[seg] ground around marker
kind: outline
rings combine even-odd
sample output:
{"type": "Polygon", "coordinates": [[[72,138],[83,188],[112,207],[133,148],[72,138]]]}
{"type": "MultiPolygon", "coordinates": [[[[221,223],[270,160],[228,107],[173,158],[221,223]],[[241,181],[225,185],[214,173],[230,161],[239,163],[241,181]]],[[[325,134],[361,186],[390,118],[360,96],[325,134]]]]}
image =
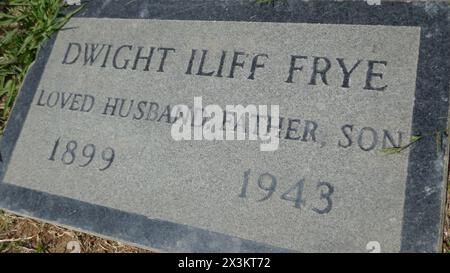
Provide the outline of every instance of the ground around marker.
{"type": "MultiPolygon", "coordinates": [[[[33,241],[29,237],[38,238],[45,238],[44,242],[52,239],[46,237],[45,235],[41,235],[33,237],[29,232],[21,233],[8,232],[7,228],[4,232],[0,230],[0,241],[2,244],[20,244],[17,242],[26,241],[33,241]],[[2,239],[3,233],[5,237],[10,237],[12,238],[2,239]]],[[[36,222],[29,220],[25,220],[19,217],[12,215],[6,214],[2,214],[5,218],[4,222],[6,227],[8,226],[14,229],[14,224],[8,224],[8,219],[13,219],[12,222],[15,223],[24,223],[29,222],[29,225],[33,226],[34,225],[41,226],[42,229],[47,229],[51,231],[50,225],[46,224],[41,225],[36,222]]],[[[40,252],[41,251],[53,251],[64,252],[63,248],[64,242],[59,247],[57,244],[53,247],[48,247],[44,246],[40,243],[36,243],[36,251],[40,252]]],[[[448,220],[449,216],[447,211],[447,222],[445,230],[444,241],[444,247],[448,247],[449,241],[449,237],[448,220]]],[[[64,233],[63,229],[60,229],[57,227],[54,228],[58,231],[53,231],[56,237],[65,242],[64,236],[60,236],[61,232],[64,233]]],[[[39,234],[39,229],[30,228],[31,233],[39,234]]],[[[96,251],[97,248],[93,248],[85,247],[85,251],[96,251]]],[[[28,251],[34,247],[32,246],[25,246],[24,251],[28,251]]],[[[24,228],[26,225],[17,224],[16,229],[24,228]]],[[[11,98],[6,96],[4,103],[8,105],[7,99],[11,98]]],[[[110,248],[103,246],[107,249],[115,251],[114,247],[110,248]]],[[[4,106],[5,112],[9,112],[7,106],[4,106]]],[[[125,247],[124,251],[133,251],[130,249],[126,249],[125,247]]],[[[10,250],[10,245],[5,248],[10,250]]],[[[98,249],[103,249],[102,246],[98,249]]],[[[101,245],[101,241],[98,243],[101,245]]],[[[121,249],[119,246],[117,249],[121,249]]]]}

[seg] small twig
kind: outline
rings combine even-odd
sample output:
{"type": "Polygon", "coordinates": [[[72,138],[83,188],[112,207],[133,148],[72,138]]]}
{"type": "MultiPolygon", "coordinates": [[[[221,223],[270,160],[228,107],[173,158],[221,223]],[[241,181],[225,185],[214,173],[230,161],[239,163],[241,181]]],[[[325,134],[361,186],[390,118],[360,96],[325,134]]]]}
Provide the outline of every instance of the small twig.
{"type": "Polygon", "coordinates": [[[411,141],[406,145],[400,147],[386,148],[382,149],[382,152],[389,155],[390,154],[395,154],[399,153],[408,148],[415,143],[423,138],[423,136],[412,136],[411,139],[411,141]]]}
{"type": "Polygon", "coordinates": [[[31,236],[31,237],[24,238],[10,239],[6,239],[0,240],[0,243],[8,243],[20,241],[30,240],[35,236],[31,236]]]}
{"type": "Polygon", "coordinates": [[[436,147],[436,152],[440,152],[442,144],[443,139],[442,135],[443,135],[447,136],[448,134],[449,129],[448,128],[442,131],[436,130],[435,132],[422,135],[415,135],[411,136],[411,140],[407,145],[403,146],[390,148],[385,148],[381,151],[388,155],[393,154],[397,154],[408,148],[415,143],[427,137],[435,137],[436,147]]]}

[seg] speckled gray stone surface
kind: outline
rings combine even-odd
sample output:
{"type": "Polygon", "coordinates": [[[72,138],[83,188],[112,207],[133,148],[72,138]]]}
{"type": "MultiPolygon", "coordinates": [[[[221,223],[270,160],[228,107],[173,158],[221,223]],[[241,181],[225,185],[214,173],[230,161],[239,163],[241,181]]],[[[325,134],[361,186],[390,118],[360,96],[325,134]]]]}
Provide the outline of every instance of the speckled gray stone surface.
{"type": "MultiPolygon", "coordinates": [[[[383,252],[414,251],[437,251],[440,244],[447,143],[444,136],[437,150],[434,137],[427,137],[399,154],[386,155],[382,150],[389,137],[406,145],[410,135],[426,135],[446,128],[448,105],[448,60],[441,60],[448,48],[448,28],[444,5],[400,4],[368,5],[364,3],[288,2],[270,7],[235,1],[224,2],[138,1],[125,7],[122,1],[94,1],[41,50],[40,59],[28,76],[25,88],[31,89],[28,94],[21,93],[2,142],[4,160],[0,190],[0,206],[19,213],[164,251],[290,251],[313,252],[367,252],[374,245],[383,252]],[[192,105],[194,97],[203,97],[203,105],[252,104],[279,105],[284,120],[279,149],[274,152],[259,152],[259,141],[174,141],[170,134],[171,125],[162,118],[158,121],[134,118],[139,113],[138,101],[158,103],[160,116],[166,105],[185,104],[192,105]],[[41,106],[52,92],[78,93],[96,98],[89,112],[69,110],[71,100],[64,108],[41,106]],[[223,66],[223,76],[186,75],[186,70],[192,49],[208,49],[205,71],[216,71],[222,51],[229,52],[223,66]],[[122,98],[136,103],[128,117],[104,113],[108,98],[122,98]],[[120,57],[105,59],[107,46],[92,65],[84,59],[85,44],[105,44],[120,57]],[[331,63],[326,78],[316,76],[316,84],[311,83],[314,57],[325,57],[331,63]],[[248,79],[253,55],[267,53],[264,68],[257,68],[255,79],[248,79]],[[236,51],[243,52],[244,68],[237,67],[233,78],[229,77],[232,54],[236,51]],[[153,45],[155,54],[147,70],[143,59],[133,63],[140,46],[147,54],[153,45]],[[315,138],[300,140],[287,139],[301,135],[308,121],[316,124],[315,138]],[[276,180],[275,192],[265,199],[271,181],[263,180],[258,187],[258,176],[269,172],[276,180]],[[349,67],[360,60],[345,88],[340,59],[349,67]],[[300,180],[304,181],[299,205],[292,201],[296,191],[283,195],[300,180]],[[288,79],[292,55],[307,56],[296,59],[303,68],[294,72],[291,84],[288,79]],[[166,56],[163,73],[160,68],[161,48],[174,48],[166,56]],[[102,171],[110,154],[109,148],[114,149],[114,160],[109,168],[102,171]],[[67,151],[69,141],[76,141],[75,158],[67,151]],[[246,195],[242,194],[243,181],[249,169],[250,173],[246,195]],[[300,122],[289,128],[300,130],[288,132],[288,119],[300,122]],[[93,146],[88,144],[96,145],[96,153],[87,165],[93,146]],[[425,228],[425,234],[415,238],[416,230],[425,228]],[[370,61],[376,61],[373,71],[369,71],[370,61]],[[75,60],[78,43],[81,56],[75,60]],[[371,136],[378,139],[372,148],[371,136]],[[326,10],[335,10],[332,17],[326,10]],[[59,147],[53,150],[57,138],[59,147]]],[[[197,73],[199,59],[195,60],[194,69],[197,73]]]]}

